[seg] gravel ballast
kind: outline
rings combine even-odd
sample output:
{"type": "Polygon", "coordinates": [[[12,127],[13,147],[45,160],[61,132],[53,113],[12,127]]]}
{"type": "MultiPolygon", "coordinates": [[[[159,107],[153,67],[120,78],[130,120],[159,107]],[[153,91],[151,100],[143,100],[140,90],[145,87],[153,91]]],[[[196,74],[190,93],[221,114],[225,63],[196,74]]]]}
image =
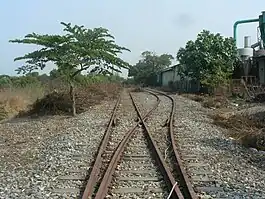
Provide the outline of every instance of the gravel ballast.
{"type": "Polygon", "coordinates": [[[166,198],[166,195],[168,195],[167,191],[164,186],[163,178],[148,147],[148,144],[142,129],[138,128],[135,133],[132,137],[129,142],[133,146],[126,147],[120,162],[115,172],[114,176],[115,176],[111,186],[112,190],[110,190],[110,195],[107,196],[107,198],[147,198],[166,198]],[[142,151],[146,151],[145,152],[146,157],[144,159],[140,160],[130,156],[130,154],[138,154],[142,151]],[[131,193],[119,191],[117,190],[124,189],[130,189],[134,188],[139,189],[143,191],[142,193],[131,193]],[[132,171],[147,171],[151,173],[138,173],[136,174],[132,171]],[[151,191],[155,189],[159,189],[158,193],[154,193],[151,191]],[[124,177],[126,180],[119,180],[120,177],[124,177]],[[138,180],[129,180],[132,178],[138,178],[138,180]],[[140,180],[146,178],[152,178],[148,180],[140,180]],[[137,147],[137,145],[141,145],[143,147],[137,147]]]}
{"type": "Polygon", "coordinates": [[[90,108],[88,112],[81,114],[74,118],[58,117],[51,117],[34,120],[27,119],[0,124],[1,139],[0,141],[1,147],[0,154],[1,152],[0,174],[1,178],[0,183],[0,198],[6,199],[17,198],[21,198],[25,199],[30,198],[76,198],[80,193],[76,193],[63,195],[54,193],[54,189],[58,189],[67,187],[72,188],[80,188],[83,182],[82,179],[74,181],[68,181],[60,180],[59,178],[73,172],[83,170],[85,175],[89,168],[99,145],[114,106],[115,102],[105,102],[100,105],[95,106],[90,108]]]}
{"type": "MultiPolygon", "coordinates": [[[[38,119],[22,119],[0,124],[0,152],[1,156],[0,167],[0,198],[6,199],[21,198],[25,199],[32,198],[78,198],[80,194],[80,189],[84,184],[89,168],[91,167],[104,132],[110,118],[115,102],[104,102],[91,108],[88,112],[81,114],[74,118],[57,116],[38,119]],[[58,191],[63,188],[68,188],[74,193],[63,194],[58,191]],[[65,180],[65,178],[79,176],[74,180],[65,180]]],[[[265,153],[252,149],[245,148],[226,137],[226,130],[214,125],[208,114],[213,111],[204,108],[198,103],[180,96],[176,96],[176,111],[174,123],[174,130],[176,141],[188,173],[193,176],[194,169],[189,164],[199,164],[204,165],[200,170],[204,170],[214,182],[215,186],[223,189],[223,193],[219,196],[212,193],[205,193],[213,198],[251,198],[258,199],[265,198],[265,153]],[[190,158],[189,162],[186,157],[190,158]]],[[[136,113],[129,101],[129,95],[120,102],[117,122],[113,132],[121,135],[127,132],[128,127],[133,127],[136,123],[133,119],[137,118],[136,113]]],[[[147,122],[152,134],[162,132],[162,126],[169,114],[171,103],[167,98],[160,96],[161,103],[158,108],[147,122]]],[[[132,93],[143,115],[146,111],[151,109],[156,102],[156,98],[148,93],[139,92],[140,93],[132,93]]],[[[162,153],[164,156],[165,136],[161,134],[161,141],[163,137],[162,153]]],[[[196,188],[196,182],[192,176],[196,188]]],[[[156,141],[160,138],[156,136],[156,141]]]]}
{"type": "MultiPolygon", "coordinates": [[[[115,104],[115,101],[110,102],[108,101],[90,108],[88,112],[81,114],[74,118],[70,117],[60,116],[44,117],[37,119],[18,119],[0,124],[1,135],[0,138],[1,152],[0,174],[1,178],[0,183],[0,198],[79,198],[81,189],[85,183],[85,179],[92,164],[115,104]],[[70,192],[65,194],[65,189],[70,192]],[[75,180],[68,180],[72,178],[75,180]]],[[[117,114],[117,121],[112,133],[121,140],[124,134],[132,127],[136,124],[137,115],[133,107],[128,93],[123,93],[117,114]]],[[[137,96],[141,103],[148,104],[149,95],[140,92],[137,96]]]]}
{"type": "MultiPolygon", "coordinates": [[[[253,198],[258,199],[265,198],[265,182],[264,178],[265,174],[265,157],[264,152],[248,149],[232,141],[232,140],[225,136],[226,130],[212,124],[212,121],[207,114],[211,111],[204,108],[198,103],[182,97],[180,96],[176,96],[176,104],[175,127],[174,129],[177,143],[182,156],[197,157],[193,161],[203,166],[201,166],[200,170],[205,169],[205,173],[211,173],[210,175],[211,179],[215,181],[215,186],[223,189],[223,193],[218,197],[229,198],[253,198]]],[[[189,167],[188,160],[183,158],[186,165],[190,174],[193,168],[189,167]]],[[[217,198],[218,195],[211,193],[206,193],[213,198],[217,198]]]]}

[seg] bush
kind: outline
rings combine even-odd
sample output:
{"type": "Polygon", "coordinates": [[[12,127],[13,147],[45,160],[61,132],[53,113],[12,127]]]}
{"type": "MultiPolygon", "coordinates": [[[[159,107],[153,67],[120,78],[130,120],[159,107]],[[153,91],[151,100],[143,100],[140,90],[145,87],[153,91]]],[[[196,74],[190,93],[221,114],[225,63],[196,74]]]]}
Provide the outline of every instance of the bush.
{"type": "Polygon", "coordinates": [[[238,141],[238,142],[247,147],[257,148],[259,150],[265,150],[265,125],[262,123],[258,121],[252,120],[247,117],[241,115],[237,115],[233,113],[218,113],[214,115],[213,116],[214,124],[218,125],[229,130],[229,132],[228,136],[232,137],[238,141]]]}
{"type": "Polygon", "coordinates": [[[31,87],[33,88],[18,88],[2,89],[0,93],[0,120],[7,118],[12,117],[19,113],[19,112],[24,110],[37,99],[43,96],[44,92],[43,88],[39,87],[40,88],[36,87],[37,88],[31,87]]]}
{"type": "MultiPolygon", "coordinates": [[[[29,110],[21,111],[18,117],[36,115],[34,116],[53,115],[65,115],[63,114],[69,115],[71,114],[72,102],[69,93],[67,89],[61,89],[60,92],[55,90],[52,92],[47,94],[41,98],[36,100],[29,108],[29,110]]],[[[99,104],[103,100],[116,98],[118,96],[121,89],[122,88],[120,84],[110,83],[98,83],[96,84],[92,84],[86,87],[80,86],[76,88],[76,110],[77,114],[87,111],[92,105],[99,104]]]]}

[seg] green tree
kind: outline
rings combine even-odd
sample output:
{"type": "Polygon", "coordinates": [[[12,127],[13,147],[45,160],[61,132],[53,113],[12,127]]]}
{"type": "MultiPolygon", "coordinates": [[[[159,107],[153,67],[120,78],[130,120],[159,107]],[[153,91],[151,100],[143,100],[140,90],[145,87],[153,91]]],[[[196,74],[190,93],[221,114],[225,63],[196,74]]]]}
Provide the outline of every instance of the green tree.
{"type": "Polygon", "coordinates": [[[55,63],[59,71],[64,74],[70,86],[70,93],[72,101],[72,105],[73,115],[76,115],[74,87],[74,78],[83,71],[88,69],[93,66],[94,67],[93,71],[97,71],[100,73],[110,73],[109,70],[120,72],[120,68],[128,68],[129,64],[118,57],[118,55],[124,51],[129,51],[129,49],[120,46],[115,43],[114,38],[106,28],[100,28],[88,29],[78,25],[72,26],[69,22],[68,24],[61,22],[65,29],[63,29],[66,34],[62,35],[49,35],[47,34],[41,35],[34,33],[27,35],[22,39],[9,40],[13,43],[33,44],[43,47],[40,49],[20,57],[15,58],[15,60],[26,60],[26,64],[16,70],[19,73],[26,73],[31,72],[34,70],[45,68],[47,62],[51,62],[55,63]]]}
{"type": "Polygon", "coordinates": [[[169,54],[155,55],[157,54],[147,51],[146,51],[142,53],[142,59],[138,61],[135,65],[130,67],[128,76],[130,77],[134,77],[134,81],[137,83],[142,83],[148,85],[155,85],[156,83],[156,78],[157,74],[160,70],[170,66],[172,64],[173,56],[169,54]]]}
{"type": "Polygon", "coordinates": [[[212,90],[222,84],[228,83],[226,82],[231,76],[233,72],[233,64],[237,58],[237,51],[235,43],[232,38],[226,38],[218,34],[213,34],[208,31],[204,30],[198,34],[196,41],[188,41],[185,48],[180,48],[177,54],[177,58],[181,65],[179,68],[179,73],[184,77],[188,77],[192,79],[198,80],[212,90]]]}
{"type": "Polygon", "coordinates": [[[12,86],[12,82],[10,76],[6,75],[0,75],[0,88],[12,87],[10,86],[12,86]]]}
{"type": "Polygon", "coordinates": [[[30,86],[34,86],[34,87],[42,85],[41,84],[41,83],[38,79],[37,77],[32,76],[28,76],[22,75],[24,76],[16,76],[10,77],[12,84],[12,86],[20,88],[24,88],[30,86]]]}
{"type": "Polygon", "coordinates": [[[27,73],[26,76],[39,77],[39,73],[37,72],[29,72],[31,73],[27,73]]]}

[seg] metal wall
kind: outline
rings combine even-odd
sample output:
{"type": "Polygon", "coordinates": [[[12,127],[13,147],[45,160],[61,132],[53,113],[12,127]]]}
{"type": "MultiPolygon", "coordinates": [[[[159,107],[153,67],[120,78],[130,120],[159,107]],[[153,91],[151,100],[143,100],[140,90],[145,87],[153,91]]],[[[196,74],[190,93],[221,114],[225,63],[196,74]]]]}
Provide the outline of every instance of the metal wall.
{"type": "Polygon", "coordinates": [[[168,86],[170,81],[174,81],[174,71],[172,70],[168,70],[170,71],[164,71],[162,74],[162,86],[168,86]]]}
{"type": "Polygon", "coordinates": [[[174,82],[173,87],[173,89],[179,92],[184,93],[196,93],[200,92],[200,88],[201,89],[199,81],[185,79],[183,80],[179,80],[174,82]]]}
{"type": "Polygon", "coordinates": [[[265,58],[262,58],[264,59],[260,59],[258,62],[259,68],[259,78],[260,84],[264,85],[265,83],[265,58]]]}
{"type": "Polygon", "coordinates": [[[178,74],[176,67],[175,67],[170,70],[161,72],[161,85],[164,86],[169,86],[169,82],[173,81],[172,82],[178,81],[180,80],[180,76],[178,74]]]}

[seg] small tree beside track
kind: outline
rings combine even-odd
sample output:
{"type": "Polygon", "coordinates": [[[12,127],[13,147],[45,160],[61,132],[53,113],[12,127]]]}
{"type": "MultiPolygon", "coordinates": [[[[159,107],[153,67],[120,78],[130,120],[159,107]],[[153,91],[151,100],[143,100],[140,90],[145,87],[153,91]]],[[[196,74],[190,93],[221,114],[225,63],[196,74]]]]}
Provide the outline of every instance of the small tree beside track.
{"type": "Polygon", "coordinates": [[[86,71],[90,69],[90,72],[105,74],[113,74],[109,71],[121,72],[120,68],[128,68],[130,65],[117,56],[124,51],[130,51],[127,48],[117,45],[114,40],[114,36],[112,36],[106,28],[100,28],[88,29],[78,25],[73,26],[69,23],[67,24],[62,21],[63,29],[66,34],[62,35],[49,35],[47,34],[41,35],[34,33],[27,35],[22,39],[9,40],[13,43],[34,44],[42,47],[41,49],[34,51],[23,56],[15,58],[15,61],[22,60],[26,60],[24,66],[20,67],[16,70],[19,73],[27,74],[33,72],[34,70],[45,69],[47,62],[53,62],[58,68],[59,74],[62,74],[69,84],[69,92],[72,102],[72,111],[73,115],[76,115],[75,101],[74,80],[82,71],[86,71]]]}

